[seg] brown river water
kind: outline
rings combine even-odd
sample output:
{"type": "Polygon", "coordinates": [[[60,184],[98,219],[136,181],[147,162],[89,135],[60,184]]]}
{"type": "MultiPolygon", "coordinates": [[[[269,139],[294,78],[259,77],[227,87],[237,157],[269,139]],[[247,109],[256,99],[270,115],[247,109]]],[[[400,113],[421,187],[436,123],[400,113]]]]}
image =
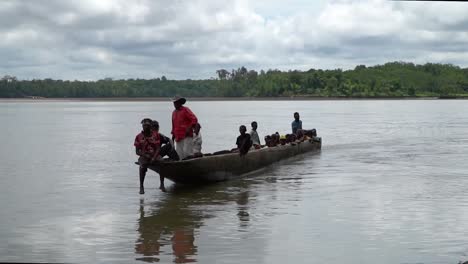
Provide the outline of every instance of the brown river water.
{"type": "Polygon", "coordinates": [[[168,263],[457,263],[468,259],[468,102],[461,100],[364,100],[344,101],[233,101],[187,102],[188,106],[197,114],[202,125],[203,152],[211,152],[234,147],[239,125],[258,121],[260,138],[269,133],[289,133],[293,112],[300,112],[304,128],[316,128],[323,141],[321,153],[305,155],[281,162],[253,175],[236,180],[202,187],[180,186],[167,181],[168,193],[158,190],[158,175],[153,172],[148,172],[145,195],[138,195],[138,170],[133,145],[134,136],[141,130],[139,122],[144,116],[159,120],[162,132],[168,135],[172,108],[171,102],[0,102],[0,262],[131,263],[157,262],[168,263]]]}

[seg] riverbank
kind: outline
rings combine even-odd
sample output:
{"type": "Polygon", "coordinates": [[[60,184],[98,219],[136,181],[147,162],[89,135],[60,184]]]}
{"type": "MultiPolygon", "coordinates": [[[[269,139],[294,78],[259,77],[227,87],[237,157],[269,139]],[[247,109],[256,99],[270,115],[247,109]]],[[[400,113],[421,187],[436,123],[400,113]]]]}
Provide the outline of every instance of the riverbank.
{"type": "MultiPolygon", "coordinates": [[[[446,96],[436,97],[317,97],[313,96],[307,97],[303,96],[297,97],[186,97],[191,101],[306,101],[347,100],[459,100],[468,99],[468,97],[450,97],[446,96]]],[[[128,102],[149,101],[162,102],[172,100],[168,97],[108,97],[86,98],[51,98],[38,97],[34,98],[0,98],[0,102],[52,102],[56,101],[63,102],[88,102],[101,102],[99,101],[108,102],[128,102]]]]}

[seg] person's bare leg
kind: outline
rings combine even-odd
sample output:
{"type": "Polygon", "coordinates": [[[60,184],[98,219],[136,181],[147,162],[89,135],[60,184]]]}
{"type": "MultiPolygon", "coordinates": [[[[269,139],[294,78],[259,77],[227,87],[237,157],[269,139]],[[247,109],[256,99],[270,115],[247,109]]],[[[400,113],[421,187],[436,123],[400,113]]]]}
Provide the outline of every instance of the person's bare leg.
{"type": "Polygon", "coordinates": [[[161,189],[164,193],[166,191],[164,183],[164,177],[162,176],[160,176],[160,185],[159,189],[161,189]]]}
{"type": "Polygon", "coordinates": [[[139,194],[143,194],[145,193],[144,190],[144,182],[147,170],[146,168],[141,168],[141,166],[139,171],[140,185],[140,189],[139,194]]]}

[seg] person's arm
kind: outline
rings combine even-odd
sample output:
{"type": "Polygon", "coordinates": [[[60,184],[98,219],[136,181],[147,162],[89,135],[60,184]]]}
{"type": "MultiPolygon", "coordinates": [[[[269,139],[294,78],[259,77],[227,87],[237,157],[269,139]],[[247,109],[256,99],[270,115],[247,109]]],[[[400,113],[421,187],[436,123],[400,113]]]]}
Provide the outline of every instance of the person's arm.
{"type": "Polygon", "coordinates": [[[173,112],[172,115],[172,128],[171,130],[172,140],[173,142],[175,138],[174,131],[174,118],[175,112],[173,112]]]}
{"type": "Polygon", "coordinates": [[[134,142],[135,150],[136,155],[141,156],[143,155],[143,153],[140,142],[139,141],[139,137],[138,134],[135,138],[134,142]]]}
{"type": "Polygon", "coordinates": [[[162,157],[160,157],[161,143],[161,136],[159,133],[155,133],[154,131],[153,135],[154,143],[153,141],[154,147],[154,154],[152,158],[151,157],[151,162],[154,162],[162,157]]]}
{"type": "Polygon", "coordinates": [[[148,154],[144,152],[142,148],[138,147],[135,148],[136,155],[148,158],[149,159],[153,158],[148,154]]]}
{"type": "Polygon", "coordinates": [[[168,137],[165,136],[165,140],[166,144],[170,144],[171,146],[173,144],[172,140],[168,137]]]}
{"type": "Polygon", "coordinates": [[[135,147],[135,149],[136,155],[141,156],[142,156],[142,152],[141,148],[135,147]]]}
{"type": "Polygon", "coordinates": [[[166,136],[160,133],[159,134],[161,143],[160,145],[166,144],[170,144],[170,139],[166,136]]]}
{"type": "Polygon", "coordinates": [[[253,135],[251,135],[253,145],[256,147],[261,145],[260,138],[258,134],[258,132],[254,132],[256,133],[253,135]],[[254,141],[255,139],[255,143],[254,141]]]}
{"type": "Polygon", "coordinates": [[[156,144],[157,148],[156,146],[155,152],[152,158],[151,157],[151,162],[154,162],[159,159],[160,148],[159,144],[156,144]]]}
{"type": "Polygon", "coordinates": [[[248,138],[247,137],[247,142],[246,143],[248,147],[245,148],[250,149],[252,147],[253,143],[252,138],[251,139],[250,134],[248,138]]]}
{"type": "Polygon", "coordinates": [[[188,108],[186,106],[184,109],[185,118],[188,120],[189,120],[189,125],[186,130],[186,134],[187,136],[191,134],[195,126],[198,122],[198,120],[194,113],[188,108]]]}
{"type": "Polygon", "coordinates": [[[236,145],[236,148],[234,148],[230,151],[236,151],[240,149],[241,142],[240,141],[239,137],[237,137],[235,145],[236,145]]]}
{"type": "Polygon", "coordinates": [[[239,151],[241,156],[246,154],[252,145],[252,141],[250,135],[251,134],[246,134],[245,138],[242,141],[240,146],[239,147],[239,151]]]}

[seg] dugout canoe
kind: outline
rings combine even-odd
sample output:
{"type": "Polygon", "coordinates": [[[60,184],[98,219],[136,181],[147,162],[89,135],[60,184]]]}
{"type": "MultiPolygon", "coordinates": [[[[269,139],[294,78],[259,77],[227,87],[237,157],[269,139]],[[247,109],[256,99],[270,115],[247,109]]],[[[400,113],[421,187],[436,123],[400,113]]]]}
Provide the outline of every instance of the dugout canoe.
{"type": "Polygon", "coordinates": [[[189,184],[193,184],[224,181],[242,176],[244,174],[257,170],[274,163],[300,154],[319,151],[321,148],[322,141],[320,137],[316,137],[310,140],[272,147],[266,147],[261,149],[249,151],[246,155],[240,157],[239,153],[231,153],[205,156],[181,161],[163,161],[149,167],[149,169],[153,170],[162,176],[176,183],[189,184]]]}

